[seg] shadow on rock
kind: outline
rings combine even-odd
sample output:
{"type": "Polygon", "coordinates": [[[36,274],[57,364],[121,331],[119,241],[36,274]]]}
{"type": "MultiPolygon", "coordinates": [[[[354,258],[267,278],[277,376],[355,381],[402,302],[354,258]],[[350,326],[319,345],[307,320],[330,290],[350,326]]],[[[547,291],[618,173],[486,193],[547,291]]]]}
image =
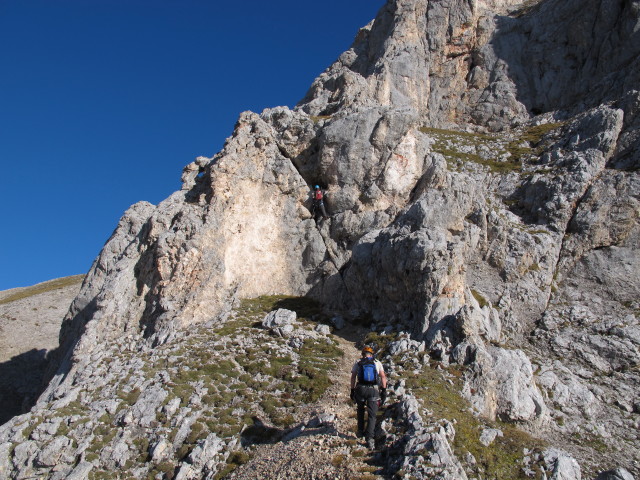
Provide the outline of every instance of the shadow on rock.
{"type": "Polygon", "coordinates": [[[15,356],[9,360],[0,364],[0,424],[4,424],[13,417],[26,412],[32,407],[43,390],[43,378],[48,361],[46,357],[47,349],[33,349],[15,356]]]}
{"type": "Polygon", "coordinates": [[[265,425],[258,417],[253,417],[252,419],[254,423],[243,430],[241,434],[241,442],[244,447],[255,444],[272,444],[281,441],[282,439],[290,429],[281,429],[265,425]]]}
{"type": "Polygon", "coordinates": [[[245,447],[255,444],[274,444],[280,442],[288,442],[296,438],[303,436],[308,436],[329,431],[337,435],[334,423],[335,421],[335,415],[329,414],[321,414],[316,416],[306,423],[302,423],[294,427],[282,429],[266,425],[257,417],[252,418],[254,423],[243,430],[241,434],[241,445],[245,447]]]}

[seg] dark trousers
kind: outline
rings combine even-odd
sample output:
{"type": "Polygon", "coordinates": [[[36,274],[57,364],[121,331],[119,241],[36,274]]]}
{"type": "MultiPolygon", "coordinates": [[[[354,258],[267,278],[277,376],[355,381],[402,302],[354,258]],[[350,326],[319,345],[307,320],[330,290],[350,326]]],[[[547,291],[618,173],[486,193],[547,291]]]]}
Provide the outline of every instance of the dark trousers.
{"type": "Polygon", "coordinates": [[[317,212],[321,212],[320,213],[324,218],[328,217],[323,201],[314,201],[314,206],[313,204],[314,210],[314,215],[317,216],[317,212]]]}
{"type": "Polygon", "coordinates": [[[374,385],[357,385],[356,390],[357,414],[357,419],[358,431],[364,433],[367,440],[369,439],[373,439],[376,425],[376,416],[378,409],[379,396],[377,387],[374,385]],[[367,411],[367,420],[366,431],[365,428],[365,417],[364,419],[365,407],[367,411]]]}

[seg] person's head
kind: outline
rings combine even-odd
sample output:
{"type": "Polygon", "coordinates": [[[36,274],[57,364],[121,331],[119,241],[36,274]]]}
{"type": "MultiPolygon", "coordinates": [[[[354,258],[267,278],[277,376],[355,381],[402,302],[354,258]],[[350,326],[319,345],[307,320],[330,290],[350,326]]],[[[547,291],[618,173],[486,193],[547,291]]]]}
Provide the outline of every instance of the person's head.
{"type": "Polygon", "coordinates": [[[315,185],[314,189],[316,189],[316,190],[320,188],[319,185],[315,185]]]}
{"type": "Polygon", "coordinates": [[[373,356],[374,354],[374,352],[372,348],[368,346],[365,346],[362,350],[362,357],[373,356]]]}

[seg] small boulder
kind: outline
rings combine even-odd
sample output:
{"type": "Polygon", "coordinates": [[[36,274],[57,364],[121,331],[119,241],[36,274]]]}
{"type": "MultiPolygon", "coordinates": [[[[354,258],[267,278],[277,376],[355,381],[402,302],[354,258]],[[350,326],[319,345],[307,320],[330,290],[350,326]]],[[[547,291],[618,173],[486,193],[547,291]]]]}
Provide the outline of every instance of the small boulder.
{"type": "Polygon", "coordinates": [[[262,326],[268,329],[272,329],[275,327],[281,327],[285,325],[289,325],[294,323],[297,319],[296,313],[290,310],[284,309],[278,309],[273,311],[266,315],[262,322],[262,326]]]}
{"type": "Polygon", "coordinates": [[[324,324],[320,324],[315,327],[315,331],[321,334],[325,335],[329,335],[331,332],[331,330],[329,326],[324,324]]]}
{"type": "Polygon", "coordinates": [[[304,431],[306,427],[305,425],[301,424],[300,424],[285,433],[281,440],[283,442],[288,442],[296,438],[301,435],[304,431]]]}
{"type": "Polygon", "coordinates": [[[342,329],[345,325],[345,321],[343,317],[338,315],[333,317],[330,321],[334,328],[338,330],[342,329]]]}
{"type": "Polygon", "coordinates": [[[581,470],[579,465],[576,460],[567,453],[561,450],[554,448],[549,448],[543,452],[543,458],[548,470],[551,473],[550,480],[581,480],[581,470]]]}
{"type": "Polygon", "coordinates": [[[633,475],[624,468],[618,468],[614,470],[610,470],[600,473],[596,478],[596,480],[634,480],[633,475]]]}
{"type": "Polygon", "coordinates": [[[293,337],[289,340],[288,345],[292,348],[296,350],[302,347],[304,343],[304,338],[303,338],[299,336],[294,336],[296,337],[293,337]]]}
{"type": "Polygon", "coordinates": [[[323,413],[312,418],[306,425],[307,428],[318,428],[324,426],[333,426],[333,425],[337,417],[333,414],[323,413]]]}
{"type": "Polygon", "coordinates": [[[78,464],[66,477],[66,480],[83,480],[88,478],[89,472],[94,468],[93,464],[89,462],[83,461],[78,464]]]}
{"type": "Polygon", "coordinates": [[[58,465],[62,456],[63,456],[65,452],[71,445],[71,440],[65,436],[57,436],[39,452],[35,460],[35,465],[39,467],[52,467],[58,465]]]}
{"type": "Polygon", "coordinates": [[[155,444],[151,449],[150,454],[152,459],[155,463],[159,463],[167,457],[172,451],[172,445],[165,439],[163,438],[155,444]]]}
{"type": "Polygon", "coordinates": [[[188,460],[190,464],[200,469],[206,464],[213,460],[224,451],[225,443],[214,433],[210,433],[204,440],[200,440],[189,455],[188,460]]]}
{"type": "Polygon", "coordinates": [[[274,311],[273,311],[266,315],[262,322],[263,327],[270,330],[273,333],[281,337],[289,337],[294,330],[294,324],[297,320],[297,316],[295,312],[285,309],[279,309],[274,311]]]}
{"type": "Polygon", "coordinates": [[[503,437],[503,432],[498,429],[488,428],[484,428],[481,433],[479,441],[485,446],[489,446],[494,442],[497,437],[503,437]]]}

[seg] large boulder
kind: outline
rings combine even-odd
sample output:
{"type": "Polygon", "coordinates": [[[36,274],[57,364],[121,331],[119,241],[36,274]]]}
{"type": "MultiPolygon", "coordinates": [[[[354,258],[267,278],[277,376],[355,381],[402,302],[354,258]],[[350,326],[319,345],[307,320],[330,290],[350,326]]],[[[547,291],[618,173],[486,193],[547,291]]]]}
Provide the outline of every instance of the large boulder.
{"type": "Polygon", "coordinates": [[[474,354],[474,360],[465,376],[464,392],[474,408],[484,417],[492,419],[500,418],[505,421],[543,423],[548,417],[548,410],[534,379],[533,369],[527,356],[520,350],[511,350],[491,346],[487,348],[476,347],[474,354]]]}

